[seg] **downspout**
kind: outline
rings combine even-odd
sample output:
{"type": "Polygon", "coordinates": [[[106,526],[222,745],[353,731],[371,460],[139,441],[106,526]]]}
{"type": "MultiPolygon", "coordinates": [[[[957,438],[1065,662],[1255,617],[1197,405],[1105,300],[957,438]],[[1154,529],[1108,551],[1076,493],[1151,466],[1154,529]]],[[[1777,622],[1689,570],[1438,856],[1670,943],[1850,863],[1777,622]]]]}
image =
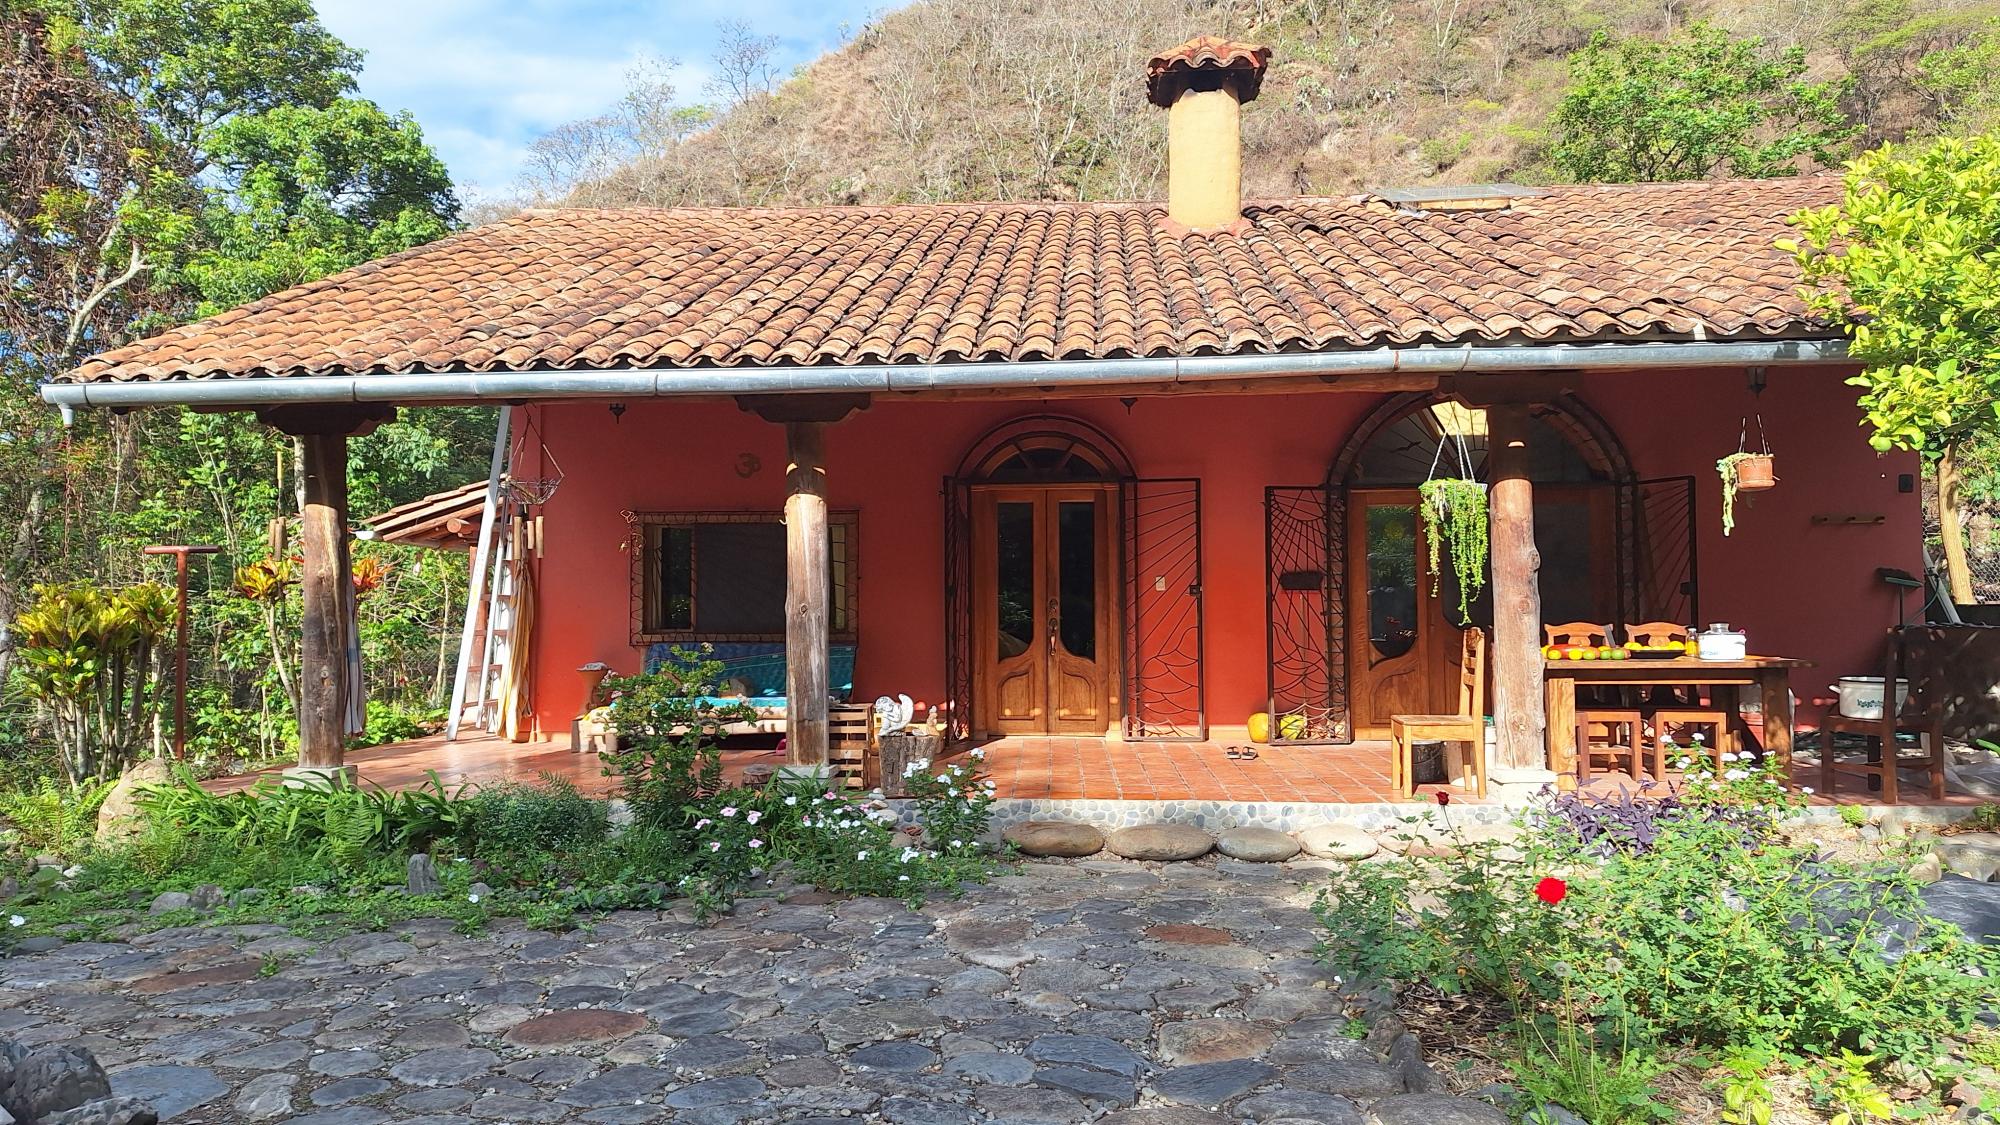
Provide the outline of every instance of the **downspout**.
{"type": "Polygon", "coordinates": [[[43,400],[66,410],[81,407],[133,408],[178,405],[227,409],[299,403],[470,403],[603,398],[620,399],[812,393],[883,394],[1140,384],[1198,387],[1208,382],[1316,376],[1336,390],[1342,376],[1607,370],[1662,367],[1771,366],[1839,362],[1846,358],[1845,342],[1836,338],[1731,342],[1437,347],[1384,347],[1357,351],[1015,362],[823,366],[567,369],[547,368],[477,373],[394,374],[174,379],[156,381],[49,383],[40,388],[43,400]]]}

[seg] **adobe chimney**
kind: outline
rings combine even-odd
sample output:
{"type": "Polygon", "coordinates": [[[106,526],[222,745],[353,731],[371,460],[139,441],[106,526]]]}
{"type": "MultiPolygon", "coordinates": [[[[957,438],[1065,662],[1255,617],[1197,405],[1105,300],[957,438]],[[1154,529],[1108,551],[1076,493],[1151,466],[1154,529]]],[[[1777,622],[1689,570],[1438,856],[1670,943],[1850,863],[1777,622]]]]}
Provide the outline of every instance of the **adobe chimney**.
{"type": "Polygon", "coordinates": [[[1240,104],[1257,98],[1271,54],[1269,47],[1231,41],[1213,36],[1200,36],[1148,60],[1148,99],[1168,111],[1169,219],[1191,231],[1206,232],[1230,228],[1241,219],[1241,151],[1239,127],[1240,104]]]}

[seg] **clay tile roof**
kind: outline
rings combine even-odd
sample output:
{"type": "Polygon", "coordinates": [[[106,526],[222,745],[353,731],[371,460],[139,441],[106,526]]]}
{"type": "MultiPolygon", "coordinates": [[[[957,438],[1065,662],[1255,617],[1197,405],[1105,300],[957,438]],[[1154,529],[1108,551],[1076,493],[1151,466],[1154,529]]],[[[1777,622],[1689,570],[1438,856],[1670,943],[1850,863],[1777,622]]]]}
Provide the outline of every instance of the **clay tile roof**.
{"type": "Polygon", "coordinates": [[[561,210],[528,212],[334,275],[90,359],[64,380],[151,380],[459,371],[946,363],[1341,350],[1416,343],[1481,344],[1681,338],[1829,336],[1796,295],[1801,280],[1793,257],[1775,248],[1790,213],[1839,199],[1835,176],[1770,180],[1543,188],[1494,206],[1421,208],[1367,196],[1250,203],[1238,228],[1211,234],[1173,234],[1158,203],[1002,203],[772,209],[561,210]]]}
{"type": "Polygon", "coordinates": [[[373,531],[375,538],[381,541],[443,549],[468,549],[477,538],[482,520],[487,481],[482,480],[403,504],[359,521],[373,531]]]}
{"type": "Polygon", "coordinates": [[[1247,103],[1257,97],[1272,54],[1268,46],[1239,42],[1205,34],[1152,57],[1147,64],[1148,98],[1154,105],[1168,107],[1184,86],[1188,73],[1201,70],[1234,71],[1237,76],[1238,101],[1247,103]]]}

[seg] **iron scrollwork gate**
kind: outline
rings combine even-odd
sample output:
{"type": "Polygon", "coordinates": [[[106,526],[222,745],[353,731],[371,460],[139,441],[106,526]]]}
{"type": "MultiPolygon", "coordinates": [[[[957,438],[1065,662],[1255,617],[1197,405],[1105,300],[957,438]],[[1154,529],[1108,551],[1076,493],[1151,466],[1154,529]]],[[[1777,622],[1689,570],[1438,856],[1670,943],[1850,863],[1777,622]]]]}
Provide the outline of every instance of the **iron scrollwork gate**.
{"type": "Polygon", "coordinates": [[[1619,509],[1620,527],[1621,613],[1626,624],[1664,620],[1699,627],[1700,621],[1696,544],[1695,477],[1682,476],[1634,481],[1621,486],[1619,509]]]}
{"type": "Polygon", "coordinates": [[[942,490],[944,510],[945,680],[947,713],[945,731],[947,739],[954,742],[968,740],[972,734],[974,675],[972,645],[970,491],[963,479],[945,478],[942,490]]]}
{"type": "Polygon", "coordinates": [[[1346,491],[1342,488],[1320,486],[1275,486],[1266,488],[1268,693],[1273,743],[1334,744],[1353,741],[1346,680],[1346,491]]]}
{"type": "Polygon", "coordinates": [[[1125,624],[1125,738],[1140,741],[1200,741],[1206,738],[1200,483],[1198,479],[1139,479],[1121,483],[1121,522],[1124,542],[1125,624]]]}

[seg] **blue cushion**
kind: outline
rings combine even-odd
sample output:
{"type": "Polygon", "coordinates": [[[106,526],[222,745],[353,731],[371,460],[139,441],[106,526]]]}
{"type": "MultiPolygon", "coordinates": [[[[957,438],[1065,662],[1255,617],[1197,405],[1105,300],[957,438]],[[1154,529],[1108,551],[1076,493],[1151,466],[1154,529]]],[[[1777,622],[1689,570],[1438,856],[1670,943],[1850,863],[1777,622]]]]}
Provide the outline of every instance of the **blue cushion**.
{"type": "MultiPolygon", "coordinates": [[[[783,706],[786,687],[785,647],[782,642],[712,642],[705,657],[723,664],[723,679],[741,679],[748,685],[748,699],[762,706],[783,706]]],[[[845,703],[852,694],[857,645],[835,644],[829,646],[829,694],[845,703]]],[[[699,642],[654,643],[645,650],[645,670],[655,671],[668,660],[675,646],[697,653],[701,646],[699,642]]]]}

